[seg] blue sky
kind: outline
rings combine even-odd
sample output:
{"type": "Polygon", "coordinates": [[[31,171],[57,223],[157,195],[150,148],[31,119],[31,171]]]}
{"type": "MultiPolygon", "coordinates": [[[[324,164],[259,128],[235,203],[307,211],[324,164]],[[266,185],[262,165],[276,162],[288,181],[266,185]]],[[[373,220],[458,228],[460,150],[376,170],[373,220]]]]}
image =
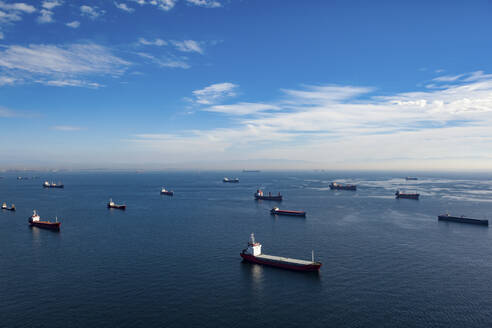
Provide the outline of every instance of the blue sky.
{"type": "Polygon", "coordinates": [[[488,1],[290,1],[178,0],[0,1],[0,141],[4,150],[0,160],[0,168],[171,168],[232,169],[248,167],[268,169],[377,169],[428,170],[435,169],[488,170],[492,163],[492,66],[492,4],[488,1]]]}

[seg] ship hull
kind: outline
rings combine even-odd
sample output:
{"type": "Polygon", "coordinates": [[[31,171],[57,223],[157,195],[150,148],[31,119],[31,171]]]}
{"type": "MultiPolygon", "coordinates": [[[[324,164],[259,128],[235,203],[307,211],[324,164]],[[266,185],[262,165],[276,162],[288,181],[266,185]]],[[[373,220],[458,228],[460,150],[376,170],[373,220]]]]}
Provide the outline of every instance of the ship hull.
{"type": "Polygon", "coordinates": [[[292,216],[296,216],[305,217],[306,215],[306,213],[301,211],[293,211],[277,210],[279,211],[272,210],[271,213],[273,215],[277,215],[292,216]]]}
{"type": "Polygon", "coordinates": [[[39,221],[35,221],[29,220],[29,223],[31,227],[35,227],[39,228],[52,230],[59,231],[60,229],[61,222],[57,222],[39,221]]]}
{"type": "Polygon", "coordinates": [[[488,226],[489,224],[488,220],[474,219],[462,217],[456,217],[444,215],[439,215],[438,218],[439,221],[445,221],[463,223],[471,224],[488,226]]]}
{"type": "Polygon", "coordinates": [[[333,190],[345,190],[356,191],[356,186],[330,186],[330,189],[333,190]]]}
{"type": "Polygon", "coordinates": [[[306,265],[302,265],[291,263],[277,261],[261,259],[255,256],[242,253],[240,255],[244,261],[252,263],[270,266],[290,270],[308,272],[315,272],[320,270],[322,263],[317,263],[306,265]]]}
{"type": "Polygon", "coordinates": [[[401,194],[396,196],[396,199],[408,199],[419,200],[419,194],[411,194],[403,195],[405,194],[401,194]]]}
{"type": "Polygon", "coordinates": [[[278,201],[282,201],[282,196],[261,196],[255,195],[255,199],[258,200],[263,200],[278,201]]]}
{"type": "Polygon", "coordinates": [[[106,207],[110,208],[115,209],[125,210],[126,209],[126,205],[112,205],[114,206],[109,205],[106,207]]]}
{"type": "Polygon", "coordinates": [[[162,192],[161,190],[161,195],[173,196],[173,192],[162,192]]]}

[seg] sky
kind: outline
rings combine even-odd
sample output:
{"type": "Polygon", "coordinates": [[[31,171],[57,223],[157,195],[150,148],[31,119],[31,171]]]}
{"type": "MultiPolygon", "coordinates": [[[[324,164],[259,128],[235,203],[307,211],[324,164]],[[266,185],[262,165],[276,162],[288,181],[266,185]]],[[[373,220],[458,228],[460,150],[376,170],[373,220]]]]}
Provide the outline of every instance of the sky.
{"type": "Polygon", "coordinates": [[[205,169],[304,169],[363,170],[434,170],[487,171],[492,169],[492,1],[354,1],[238,0],[76,0],[0,1],[0,169],[24,168],[205,169]]]}

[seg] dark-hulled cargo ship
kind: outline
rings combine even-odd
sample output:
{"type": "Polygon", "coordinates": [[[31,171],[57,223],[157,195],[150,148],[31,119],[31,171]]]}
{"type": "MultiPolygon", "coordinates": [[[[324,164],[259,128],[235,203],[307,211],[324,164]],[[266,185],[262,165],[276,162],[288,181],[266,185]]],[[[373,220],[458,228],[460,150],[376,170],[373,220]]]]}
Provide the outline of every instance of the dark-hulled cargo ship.
{"type": "Polygon", "coordinates": [[[250,237],[250,241],[248,243],[248,247],[241,252],[240,255],[244,261],[286,269],[300,271],[319,271],[322,265],[322,263],[314,261],[314,252],[312,253],[312,257],[311,261],[288,258],[282,257],[263,254],[261,253],[261,249],[262,245],[255,241],[253,232],[250,237]]]}
{"type": "Polygon", "coordinates": [[[126,209],[126,205],[124,204],[117,204],[112,201],[112,199],[110,199],[107,205],[108,208],[119,209],[124,210],[126,209]]]}
{"type": "Polygon", "coordinates": [[[265,200],[278,201],[282,201],[282,196],[279,191],[278,195],[272,195],[270,191],[268,194],[269,195],[265,195],[261,189],[258,189],[254,195],[255,199],[258,200],[265,200]]]}
{"type": "Polygon", "coordinates": [[[354,191],[358,188],[357,187],[356,185],[346,184],[340,184],[335,182],[331,182],[329,186],[331,190],[349,190],[354,191]]]}
{"type": "Polygon", "coordinates": [[[419,193],[404,193],[399,191],[401,190],[397,190],[395,193],[396,199],[401,199],[399,198],[407,199],[411,199],[418,200],[420,195],[419,193]]]}
{"type": "Polygon", "coordinates": [[[170,190],[167,190],[163,187],[162,186],[160,194],[162,195],[173,196],[174,194],[174,192],[170,190]]]}
{"type": "Polygon", "coordinates": [[[64,185],[63,184],[59,182],[59,183],[45,181],[43,184],[43,187],[46,188],[64,188],[64,185]]]}
{"type": "Polygon", "coordinates": [[[458,217],[449,215],[447,212],[446,214],[438,215],[438,220],[441,221],[446,221],[464,223],[480,225],[488,226],[489,224],[488,220],[486,219],[476,219],[468,218],[462,215],[463,216],[458,217]]]}
{"type": "Polygon", "coordinates": [[[223,180],[224,183],[239,183],[239,178],[232,178],[224,177],[223,180]]]}

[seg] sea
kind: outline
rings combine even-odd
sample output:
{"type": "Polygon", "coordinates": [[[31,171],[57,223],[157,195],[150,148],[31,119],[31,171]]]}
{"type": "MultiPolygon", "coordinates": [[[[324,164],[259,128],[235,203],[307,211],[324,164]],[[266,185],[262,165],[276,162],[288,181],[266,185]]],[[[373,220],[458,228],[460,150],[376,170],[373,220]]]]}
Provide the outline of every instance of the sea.
{"type": "Polygon", "coordinates": [[[419,180],[407,182],[402,172],[343,172],[321,171],[271,172],[101,172],[8,172],[0,174],[0,202],[15,203],[17,212],[0,211],[0,327],[449,327],[492,327],[492,227],[437,221],[438,214],[447,213],[492,220],[492,174],[454,173],[413,173],[419,180]],[[309,260],[313,251],[316,260],[323,263],[320,273],[303,273],[242,262],[239,254],[246,246],[251,233],[263,244],[263,253],[309,260]],[[42,217],[62,222],[60,232],[31,228],[27,221],[34,208],[42,217]],[[253,193],[260,188],[266,192],[280,193],[285,197],[281,203],[254,200],[253,193]],[[282,209],[307,211],[307,217],[272,216],[269,211],[274,205],[282,209]],[[328,189],[331,181],[357,184],[357,191],[335,191],[328,189]],[[396,189],[420,192],[420,200],[394,199],[396,189]],[[65,189],[42,188],[44,180],[62,181],[65,189]],[[127,205],[126,211],[106,208],[109,198],[127,205]],[[174,191],[174,197],[160,195],[161,186],[174,191]],[[221,182],[225,176],[240,179],[238,184],[221,182]],[[18,175],[38,178],[18,180],[18,175]]]}

